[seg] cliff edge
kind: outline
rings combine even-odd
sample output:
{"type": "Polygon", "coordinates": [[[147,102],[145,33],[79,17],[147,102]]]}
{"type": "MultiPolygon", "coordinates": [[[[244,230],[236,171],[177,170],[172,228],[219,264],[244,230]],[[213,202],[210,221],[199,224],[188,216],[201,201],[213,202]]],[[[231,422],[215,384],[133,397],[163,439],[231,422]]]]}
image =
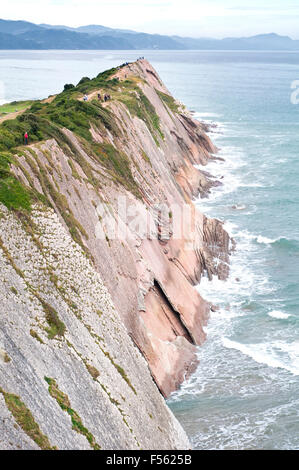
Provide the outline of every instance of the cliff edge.
{"type": "Polygon", "coordinates": [[[167,398],[197,366],[196,349],[205,339],[203,327],[207,322],[211,305],[194,289],[203,275],[227,278],[230,239],[219,221],[207,218],[196,210],[192,200],[199,195],[205,197],[214,183],[206,174],[195,168],[196,164],[206,164],[217,151],[205,132],[205,127],[193,118],[183,105],[173,98],[151,65],[144,59],[97,75],[96,79],[83,78],[77,86],[66,85],[63,93],[42,102],[37,102],[15,119],[0,124],[0,256],[1,272],[0,295],[2,310],[0,321],[0,448],[7,448],[159,448],[188,448],[190,444],[184,432],[167,407],[159,391],[167,398]],[[22,145],[24,131],[29,133],[29,145],[22,145]]]}

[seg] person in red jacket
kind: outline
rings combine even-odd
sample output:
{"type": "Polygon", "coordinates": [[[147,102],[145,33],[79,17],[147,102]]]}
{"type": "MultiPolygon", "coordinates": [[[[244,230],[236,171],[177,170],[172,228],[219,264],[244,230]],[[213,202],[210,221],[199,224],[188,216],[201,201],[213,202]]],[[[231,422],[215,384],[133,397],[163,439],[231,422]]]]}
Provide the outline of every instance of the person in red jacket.
{"type": "Polygon", "coordinates": [[[25,132],[24,137],[25,145],[28,145],[28,134],[29,133],[25,132]]]}

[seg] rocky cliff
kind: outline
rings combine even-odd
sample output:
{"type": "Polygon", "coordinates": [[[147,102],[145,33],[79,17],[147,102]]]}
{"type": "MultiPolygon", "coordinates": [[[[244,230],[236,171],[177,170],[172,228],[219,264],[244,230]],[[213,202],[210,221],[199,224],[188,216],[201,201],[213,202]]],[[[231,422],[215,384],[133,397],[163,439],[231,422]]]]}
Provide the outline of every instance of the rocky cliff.
{"type": "Polygon", "coordinates": [[[145,59],[102,73],[92,80],[83,78],[76,87],[68,85],[63,93],[33,105],[14,120],[7,120],[0,125],[0,262],[1,266],[0,293],[1,306],[0,329],[0,448],[100,448],[104,449],[189,448],[188,438],[167,407],[161,394],[168,397],[197,366],[196,349],[205,339],[203,328],[209,316],[210,304],[199,295],[194,286],[199,283],[202,275],[227,277],[228,271],[229,238],[219,221],[209,219],[196,210],[192,200],[199,195],[206,196],[214,182],[194,166],[215,157],[216,149],[206,134],[204,126],[193,118],[184,107],[172,97],[151,65],[145,59]],[[25,130],[29,133],[29,146],[21,145],[25,130]]]}

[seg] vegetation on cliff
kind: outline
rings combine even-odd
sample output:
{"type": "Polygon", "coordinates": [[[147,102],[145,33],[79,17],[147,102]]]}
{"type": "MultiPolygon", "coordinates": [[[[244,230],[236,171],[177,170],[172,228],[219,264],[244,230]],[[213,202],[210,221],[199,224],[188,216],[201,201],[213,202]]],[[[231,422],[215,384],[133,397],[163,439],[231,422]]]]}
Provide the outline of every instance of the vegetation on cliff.
{"type": "Polygon", "coordinates": [[[14,417],[17,423],[20,427],[41,449],[46,450],[54,450],[49,441],[48,437],[42,433],[31,412],[21,400],[18,396],[4,391],[1,387],[0,392],[3,396],[7,406],[10,411],[14,417]]]}
{"type": "Polygon", "coordinates": [[[101,448],[96,442],[94,437],[89,431],[83,424],[81,419],[77,412],[71,408],[71,405],[68,396],[59,389],[55,380],[51,378],[45,377],[45,379],[49,386],[48,390],[51,396],[55,399],[62,410],[67,412],[71,418],[72,426],[75,431],[85,436],[91,446],[95,450],[100,450],[101,448]]]}
{"type": "Polygon", "coordinates": [[[30,208],[30,199],[31,201],[30,193],[16,178],[10,171],[10,166],[14,161],[13,155],[7,152],[0,152],[0,201],[10,209],[16,209],[21,208],[29,210],[30,208]]]}
{"type": "Polygon", "coordinates": [[[126,80],[120,83],[117,79],[111,77],[117,69],[110,69],[91,80],[86,76],[75,86],[71,84],[66,85],[63,92],[45,101],[36,101],[32,104],[20,102],[19,108],[25,111],[14,119],[7,119],[0,124],[0,201],[10,209],[23,209],[30,210],[31,202],[41,199],[51,205],[51,199],[57,205],[61,199],[60,195],[55,193],[36,157],[31,146],[24,146],[24,135],[27,131],[29,135],[30,144],[35,144],[53,138],[70,158],[70,166],[74,160],[80,165],[88,180],[94,187],[98,187],[98,182],[90,165],[82,156],[81,152],[74,146],[64,129],[72,131],[78,138],[82,147],[91,158],[105,167],[107,172],[117,184],[121,184],[139,198],[140,192],[132,173],[130,160],[126,154],[120,151],[110,143],[97,143],[92,139],[91,128],[97,129],[105,136],[108,132],[117,138],[121,133],[121,124],[108,108],[103,106],[101,102],[92,96],[93,92],[100,90],[102,94],[108,93],[112,94],[112,98],[124,104],[132,116],[136,116],[144,121],[152,134],[156,144],[164,137],[160,127],[159,118],[153,106],[137,84],[141,79],[126,80]],[[27,162],[40,182],[43,190],[43,195],[38,194],[31,183],[29,188],[22,184],[11,170],[11,165],[20,166],[18,156],[25,156],[27,162]],[[84,94],[91,94],[91,99],[87,102],[81,101],[84,94]],[[28,152],[32,154],[33,158],[28,158],[28,152]]]}
{"type": "MultiPolygon", "coordinates": [[[[198,225],[194,246],[204,247],[199,250],[184,250],[185,242],[173,240],[169,227],[174,219],[171,204],[183,205],[198,189],[198,177],[194,162],[205,161],[207,149],[195,146],[202,127],[176,114],[182,108],[167,93],[166,89],[148,62],[141,60],[114,73],[114,69],[91,80],[84,76],[77,85],[67,84],[63,92],[44,101],[37,101],[15,119],[0,123],[2,174],[1,188],[9,180],[20,185],[22,197],[6,204],[12,211],[0,204],[0,259],[4,282],[0,285],[5,324],[3,350],[0,354],[3,363],[1,380],[6,391],[18,393],[52,444],[62,449],[77,448],[117,448],[190,448],[188,440],[169,412],[161,395],[168,396],[195,366],[195,345],[204,339],[202,328],[209,306],[192,287],[201,275],[200,255],[205,256],[202,217],[194,219],[198,225]],[[106,213],[112,222],[119,221],[129,232],[126,238],[115,239],[108,226],[106,213]],[[150,222],[150,236],[143,242],[134,220],[150,222]],[[118,218],[120,197],[127,195],[129,220],[118,218]],[[157,207],[159,201],[165,203],[167,217],[161,216],[157,207]],[[29,145],[22,145],[25,130],[29,135],[29,145]],[[18,388],[17,379],[21,372],[24,387],[18,388]],[[97,96],[111,95],[111,99],[104,103],[97,96]],[[38,199],[53,208],[40,204],[30,204],[38,199]],[[172,288],[181,284],[181,294],[172,288]],[[126,190],[143,199],[137,201],[126,190]],[[101,229],[100,238],[94,227],[101,229]]],[[[14,419],[9,419],[10,429],[5,430],[6,446],[16,442],[14,419]]],[[[24,436],[24,447],[36,446],[24,436]]],[[[1,407],[8,408],[1,395],[1,407]]],[[[215,233],[213,244],[218,241],[215,233]]]]}
{"type": "Polygon", "coordinates": [[[26,101],[15,101],[10,103],[6,103],[0,106],[0,117],[2,117],[6,115],[7,114],[17,112],[24,110],[28,107],[33,104],[33,101],[28,100],[26,101]]]}
{"type": "Polygon", "coordinates": [[[179,107],[176,101],[172,96],[158,90],[156,90],[157,93],[162,101],[172,112],[177,113],[179,112],[179,107]]]}

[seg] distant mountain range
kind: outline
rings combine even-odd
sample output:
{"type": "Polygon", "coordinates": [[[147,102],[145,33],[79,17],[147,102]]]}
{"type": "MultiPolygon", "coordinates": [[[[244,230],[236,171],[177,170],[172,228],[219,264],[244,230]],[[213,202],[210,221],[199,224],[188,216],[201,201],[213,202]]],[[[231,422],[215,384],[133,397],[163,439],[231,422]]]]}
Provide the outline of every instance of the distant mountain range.
{"type": "Polygon", "coordinates": [[[36,24],[24,21],[0,20],[0,49],[12,49],[45,50],[49,49],[72,50],[86,49],[93,50],[164,50],[282,50],[299,51],[299,40],[293,40],[287,36],[281,36],[274,33],[257,35],[250,37],[216,39],[208,38],[193,38],[142,33],[129,30],[111,28],[99,25],[89,25],[76,28],[60,25],[36,24]]]}

